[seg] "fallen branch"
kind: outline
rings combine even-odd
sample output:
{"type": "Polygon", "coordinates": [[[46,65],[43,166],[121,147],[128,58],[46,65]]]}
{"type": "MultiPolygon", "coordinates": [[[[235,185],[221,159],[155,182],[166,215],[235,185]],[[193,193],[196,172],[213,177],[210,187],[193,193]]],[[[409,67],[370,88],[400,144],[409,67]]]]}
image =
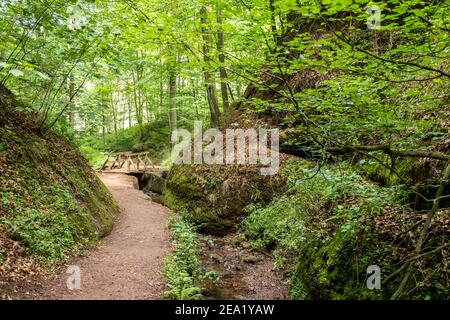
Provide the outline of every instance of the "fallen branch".
{"type": "Polygon", "coordinates": [[[432,250],[412,257],[406,260],[402,266],[400,268],[393,272],[382,281],[385,283],[387,282],[402,271],[407,267],[409,263],[413,261],[424,257],[435,253],[449,246],[450,244],[447,243],[432,250]]]}
{"type": "Polygon", "coordinates": [[[326,148],[325,150],[332,154],[344,154],[351,153],[357,151],[370,152],[381,151],[388,155],[402,157],[410,157],[429,158],[441,160],[450,160],[450,156],[440,152],[429,151],[411,150],[412,151],[404,150],[399,150],[393,149],[388,145],[371,145],[367,146],[360,145],[356,146],[350,146],[336,147],[326,148]]]}

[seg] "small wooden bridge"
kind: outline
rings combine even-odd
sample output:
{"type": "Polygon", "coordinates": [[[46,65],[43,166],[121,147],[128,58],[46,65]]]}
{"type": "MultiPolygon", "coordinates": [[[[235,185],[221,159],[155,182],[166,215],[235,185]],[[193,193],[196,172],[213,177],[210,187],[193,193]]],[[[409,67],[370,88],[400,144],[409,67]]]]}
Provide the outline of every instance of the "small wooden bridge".
{"type": "Polygon", "coordinates": [[[108,172],[133,173],[146,172],[155,172],[162,171],[165,169],[163,167],[155,166],[151,160],[149,156],[149,152],[134,153],[130,152],[124,152],[122,153],[117,153],[109,154],[107,159],[102,167],[101,171],[108,172]]]}

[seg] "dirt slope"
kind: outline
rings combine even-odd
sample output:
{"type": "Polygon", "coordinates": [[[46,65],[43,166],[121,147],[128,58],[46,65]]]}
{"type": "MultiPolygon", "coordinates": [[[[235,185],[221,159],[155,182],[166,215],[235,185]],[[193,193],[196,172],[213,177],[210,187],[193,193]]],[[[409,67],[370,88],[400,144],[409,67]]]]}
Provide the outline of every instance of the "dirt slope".
{"type": "Polygon", "coordinates": [[[96,245],[99,239],[110,232],[114,219],[119,211],[116,202],[74,145],[51,131],[39,131],[39,115],[24,110],[30,109],[8,90],[0,84],[0,299],[6,299],[28,289],[30,283],[36,283],[34,278],[57,266],[68,258],[85,249],[96,245]]]}

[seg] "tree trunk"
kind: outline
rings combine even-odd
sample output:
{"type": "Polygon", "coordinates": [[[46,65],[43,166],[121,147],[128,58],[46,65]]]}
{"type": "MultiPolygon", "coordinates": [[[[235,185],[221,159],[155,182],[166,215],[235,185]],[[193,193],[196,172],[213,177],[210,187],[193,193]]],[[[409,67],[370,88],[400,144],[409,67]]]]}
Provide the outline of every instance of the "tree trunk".
{"type": "Polygon", "coordinates": [[[211,119],[211,125],[214,127],[218,127],[220,114],[216,92],[215,84],[214,79],[210,73],[209,69],[211,60],[210,55],[211,40],[210,33],[208,29],[208,24],[207,15],[208,11],[206,7],[202,6],[200,14],[201,14],[201,29],[203,42],[203,46],[204,72],[204,78],[206,90],[208,104],[209,104],[211,119]]]}
{"type": "Polygon", "coordinates": [[[217,22],[219,30],[217,34],[217,47],[220,66],[219,70],[221,82],[220,84],[221,88],[222,101],[223,111],[228,112],[230,108],[229,103],[227,80],[228,76],[225,67],[225,55],[223,51],[224,49],[224,38],[222,26],[222,15],[221,10],[219,7],[217,10],[217,22]]]}
{"type": "Polygon", "coordinates": [[[111,105],[113,117],[113,121],[114,131],[116,139],[117,139],[118,129],[118,124],[117,126],[118,120],[118,112],[114,103],[114,99],[113,92],[111,92],[111,96],[110,97],[111,101],[111,105]]]}
{"type": "Polygon", "coordinates": [[[132,105],[131,98],[131,94],[127,94],[128,110],[128,124],[130,128],[132,125],[132,105]]]}
{"type": "Polygon", "coordinates": [[[105,111],[106,107],[104,103],[104,97],[102,94],[101,101],[102,121],[102,137],[103,145],[104,149],[106,145],[106,118],[105,111]]]}
{"type": "Polygon", "coordinates": [[[177,83],[177,79],[175,70],[173,65],[172,65],[170,66],[169,67],[169,115],[170,127],[172,131],[176,130],[177,128],[177,120],[176,103],[175,99],[176,97],[177,83]]]}
{"type": "Polygon", "coordinates": [[[277,29],[275,15],[274,0],[269,0],[269,8],[271,15],[271,28],[273,36],[276,41],[277,38],[277,29]]]}
{"type": "MultiPolygon", "coordinates": [[[[158,119],[160,119],[160,115],[163,113],[164,97],[164,75],[161,73],[160,77],[159,96],[158,110],[157,115],[158,113],[158,119]]],[[[163,62],[161,57],[163,53],[161,48],[160,52],[160,56],[159,61],[160,65],[163,65],[163,62]]]]}
{"type": "Polygon", "coordinates": [[[70,76],[69,83],[69,94],[68,92],[69,100],[69,105],[70,103],[69,110],[69,123],[72,128],[76,127],[75,126],[75,99],[74,95],[75,89],[75,83],[72,76],[71,78],[70,76]]]}
{"type": "Polygon", "coordinates": [[[195,81],[191,79],[192,92],[192,96],[194,101],[195,111],[196,119],[199,120],[199,113],[197,97],[197,90],[195,81]]]}
{"type": "Polygon", "coordinates": [[[134,102],[136,117],[140,133],[140,136],[143,137],[142,124],[143,124],[142,109],[141,101],[138,90],[137,86],[137,82],[140,80],[139,75],[139,70],[137,66],[136,68],[136,72],[133,68],[132,71],[133,89],[134,101],[134,102]]]}
{"type": "Polygon", "coordinates": [[[162,113],[164,101],[164,84],[163,80],[164,80],[162,76],[161,75],[160,81],[159,96],[158,107],[157,116],[159,120],[160,116],[162,113]]]}

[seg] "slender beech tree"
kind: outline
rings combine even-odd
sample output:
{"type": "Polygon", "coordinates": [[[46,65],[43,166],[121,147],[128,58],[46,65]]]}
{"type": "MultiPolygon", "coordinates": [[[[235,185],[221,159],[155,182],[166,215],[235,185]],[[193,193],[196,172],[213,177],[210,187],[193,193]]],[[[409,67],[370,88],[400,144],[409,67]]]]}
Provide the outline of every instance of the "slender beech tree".
{"type": "Polygon", "coordinates": [[[216,93],[216,89],[213,76],[210,71],[211,65],[211,56],[210,58],[211,42],[212,44],[211,37],[208,19],[208,9],[206,6],[202,6],[200,14],[201,18],[201,29],[203,44],[203,58],[204,64],[203,68],[207,99],[210,110],[211,121],[211,125],[215,127],[219,127],[219,120],[220,114],[217,96],[216,93]]]}
{"type": "Polygon", "coordinates": [[[217,48],[220,65],[219,69],[222,100],[223,111],[228,112],[230,108],[229,103],[228,89],[227,80],[228,76],[225,67],[224,41],[223,24],[221,4],[219,2],[217,10],[217,23],[218,27],[217,38],[217,48]]]}

